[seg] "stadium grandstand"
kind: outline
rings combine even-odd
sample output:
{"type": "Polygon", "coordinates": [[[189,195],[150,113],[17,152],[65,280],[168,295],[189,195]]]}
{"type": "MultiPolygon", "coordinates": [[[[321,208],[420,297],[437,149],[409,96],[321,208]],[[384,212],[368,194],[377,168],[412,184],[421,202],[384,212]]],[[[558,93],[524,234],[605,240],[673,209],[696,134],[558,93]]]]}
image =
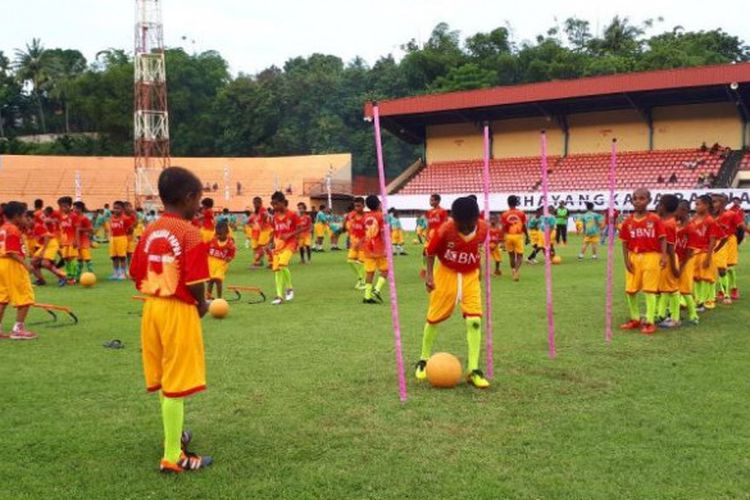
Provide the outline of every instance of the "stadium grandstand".
{"type": "MultiPolygon", "coordinates": [[[[540,131],[545,129],[548,141],[550,190],[558,192],[607,190],[612,139],[617,138],[618,158],[617,190],[628,190],[641,186],[677,190],[750,186],[750,124],[750,63],[732,64],[614,75],[412,97],[379,102],[382,125],[402,140],[424,146],[424,158],[391,183],[390,192],[402,195],[424,195],[434,192],[457,194],[482,191],[481,171],[483,152],[482,123],[489,123],[491,134],[490,190],[494,193],[522,193],[539,191],[541,185],[540,152],[540,131]]],[[[365,120],[372,118],[372,104],[366,103],[365,120]]]]}
{"type": "MultiPolygon", "coordinates": [[[[243,211],[250,205],[253,196],[267,197],[275,190],[284,191],[291,204],[326,197],[326,177],[330,175],[333,194],[340,197],[350,195],[352,190],[351,154],[331,154],[306,156],[263,158],[171,158],[171,164],[183,166],[195,172],[204,183],[205,195],[214,198],[218,208],[228,208],[232,211],[243,211]]],[[[27,155],[0,155],[0,199],[14,198],[30,203],[36,198],[41,198],[50,203],[61,196],[78,193],[90,208],[97,208],[117,200],[134,200],[134,158],[122,157],[33,156],[27,155]]]]}

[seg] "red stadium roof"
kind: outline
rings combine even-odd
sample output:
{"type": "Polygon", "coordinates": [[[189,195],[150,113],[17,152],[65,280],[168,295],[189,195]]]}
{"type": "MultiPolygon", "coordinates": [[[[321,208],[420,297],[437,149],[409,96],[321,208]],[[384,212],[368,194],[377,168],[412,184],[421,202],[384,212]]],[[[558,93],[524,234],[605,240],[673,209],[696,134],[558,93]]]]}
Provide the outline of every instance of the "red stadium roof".
{"type": "MultiPolygon", "coordinates": [[[[380,116],[385,117],[493,107],[526,103],[537,103],[560,100],[664,90],[672,90],[722,85],[728,85],[734,82],[740,84],[750,84],[750,63],[719,65],[600,76],[580,79],[505,86],[476,90],[410,97],[379,102],[380,116]]],[[[372,117],[372,105],[368,102],[365,106],[365,117],[372,117]]]]}

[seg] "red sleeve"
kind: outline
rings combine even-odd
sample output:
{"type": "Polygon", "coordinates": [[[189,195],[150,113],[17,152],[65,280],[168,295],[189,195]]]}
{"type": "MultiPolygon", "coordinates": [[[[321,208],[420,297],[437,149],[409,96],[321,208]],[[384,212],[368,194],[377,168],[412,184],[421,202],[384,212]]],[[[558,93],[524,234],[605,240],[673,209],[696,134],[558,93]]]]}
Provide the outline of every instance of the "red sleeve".
{"type": "Polygon", "coordinates": [[[200,233],[196,231],[189,231],[185,238],[185,273],[184,280],[186,285],[191,285],[209,280],[208,257],[208,246],[201,241],[200,233]]]}
{"type": "Polygon", "coordinates": [[[660,218],[659,218],[655,220],[655,224],[656,236],[658,238],[662,238],[667,236],[665,226],[663,222],[660,218]]]}
{"type": "Polygon", "coordinates": [[[707,223],[708,227],[707,233],[708,237],[712,236],[718,240],[722,240],[725,236],[720,226],[715,222],[717,221],[713,220],[709,223],[707,223]]]}
{"type": "Polygon", "coordinates": [[[147,263],[145,253],[143,248],[145,244],[145,238],[142,238],[138,243],[132,258],[129,272],[132,278],[135,282],[136,288],[140,290],[141,281],[147,276],[147,263]]]}
{"type": "Polygon", "coordinates": [[[233,240],[230,240],[228,244],[227,255],[227,260],[232,260],[235,258],[236,254],[236,246],[233,240]]]}
{"type": "Polygon", "coordinates": [[[619,232],[619,236],[621,240],[627,242],[630,240],[629,221],[626,220],[622,225],[620,230],[619,232]]]}
{"type": "Polygon", "coordinates": [[[444,232],[438,229],[432,239],[431,238],[425,251],[426,255],[433,256],[437,256],[440,252],[443,245],[444,237],[444,232]]]}
{"type": "Polygon", "coordinates": [[[21,238],[21,233],[16,230],[11,230],[6,232],[5,247],[6,253],[14,253],[18,255],[23,256],[23,246],[21,238]]]}

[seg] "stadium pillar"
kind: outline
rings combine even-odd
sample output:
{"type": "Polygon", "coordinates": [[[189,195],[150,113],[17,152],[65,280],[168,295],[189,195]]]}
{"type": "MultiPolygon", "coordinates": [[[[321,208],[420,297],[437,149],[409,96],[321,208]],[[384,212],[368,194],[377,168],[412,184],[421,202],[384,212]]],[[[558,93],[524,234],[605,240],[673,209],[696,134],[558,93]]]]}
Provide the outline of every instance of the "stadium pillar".
{"type": "Polygon", "coordinates": [[[559,115],[555,118],[562,131],[563,135],[563,147],[562,156],[567,158],[569,151],[569,127],[567,119],[567,115],[559,115]]]}
{"type": "Polygon", "coordinates": [[[652,112],[651,108],[648,108],[643,111],[643,113],[648,129],[648,147],[649,151],[653,151],[654,147],[654,132],[652,112]]]}

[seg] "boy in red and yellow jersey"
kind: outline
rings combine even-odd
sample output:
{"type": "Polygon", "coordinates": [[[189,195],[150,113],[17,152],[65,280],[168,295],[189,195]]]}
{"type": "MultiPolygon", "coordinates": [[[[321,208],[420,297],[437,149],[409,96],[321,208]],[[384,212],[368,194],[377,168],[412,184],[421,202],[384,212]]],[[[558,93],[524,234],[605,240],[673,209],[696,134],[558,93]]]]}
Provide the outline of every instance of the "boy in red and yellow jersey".
{"type": "Polygon", "coordinates": [[[57,200],[58,206],[58,211],[53,215],[57,218],[59,225],[59,233],[60,251],[65,262],[65,268],[68,284],[75,284],[75,265],[78,255],[77,249],[74,245],[76,236],[76,227],[78,223],[78,217],[72,210],[73,199],[67,195],[57,200]]]}
{"type": "Polygon", "coordinates": [[[175,473],[202,468],[212,463],[212,458],[199,456],[182,449],[182,432],[184,420],[184,397],[206,389],[205,359],[200,318],[207,312],[204,283],[209,280],[207,246],[202,243],[200,232],[189,222],[199,207],[202,188],[199,179],[189,171],[180,167],[170,167],[161,172],[158,182],[159,195],[164,206],[164,214],[147,228],[138,244],[129,270],[140,293],[147,297],[144,303],[141,324],[141,344],[146,387],[149,392],[160,391],[161,395],[164,436],[164,453],[160,465],[160,471],[175,473]]]}
{"type": "Polygon", "coordinates": [[[697,240],[698,236],[694,227],[689,221],[690,204],[686,199],[679,202],[676,214],[677,226],[677,231],[675,245],[675,251],[679,265],[679,279],[678,283],[679,291],[687,309],[689,325],[697,325],[699,321],[696,304],[694,296],[694,284],[695,266],[694,255],[698,246],[697,240]]]}
{"type": "Polygon", "coordinates": [[[113,204],[112,215],[109,222],[110,231],[109,246],[109,253],[113,266],[113,273],[110,280],[126,280],[127,253],[128,255],[128,233],[131,220],[124,212],[125,206],[124,202],[116,200],[113,204]]]}
{"type": "Polygon", "coordinates": [[[201,203],[202,208],[199,217],[201,225],[200,233],[204,243],[208,243],[213,240],[215,231],[215,222],[213,210],[214,206],[214,200],[211,198],[204,198],[201,203]]]}
{"type": "Polygon", "coordinates": [[[272,261],[272,268],[275,278],[277,297],[272,301],[272,305],[278,305],[293,300],[294,296],[291,273],[288,266],[297,249],[298,237],[302,230],[299,226],[299,219],[296,213],[288,209],[288,201],[282,192],[278,191],[272,194],[271,203],[274,213],[272,220],[273,225],[274,247],[272,261]]]}
{"type": "Polygon", "coordinates": [[[426,379],[426,367],[437,332],[437,325],[451,316],[456,305],[459,301],[466,322],[468,349],[468,382],[478,388],[486,388],[490,385],[479,368],[479,359],[481,348],[481,321],[482,313],[480,275],[480,266],[481,260],[480,249],[485,241],[488,229],[485,221],[479,219],[479,208],[476,201],[469,197],[457,198],[452,204],[451,213],[452,219],[445,222],[433,236],[427,248],[427,272],[425,281],[427,290],[430,295],[426,323],[424,329],[420,359],[416,366],[416,379],[421,380],[426,379]],[[440,260],[440,266],[435,266],[435,259],[440,260]]]}
{"type": "Polygon", "coordinates": [[[223,294],[223,283],[230,263],[234,258],[236,254],[236,247],[234,241],[229,235],[229,223],[223,220],[216,224],[215,231],[215,236],[208,245],[208,261],[210,281],[208,283],[208,296],[212,297],[213,287],[215,284],[217,291],[217,298],[222,298],[223,294]]]}
{"type": "Polygon", "coordinates": [[[501,221],[505,236],[505,249],[509,253],[509,257],[513,281],[519,281],[520,277],[520,268],[523,262],[524,249],[525,241],[529,238],[526,223],[526,214],[517,208],[520,203],[518,196],[512,195],[507,198],[509,209],[501,215],[501,221]]]}
{"type": "Polygon", "coordinates": [[[695,201],[695,215],[691,222],[697,234],[695,257],[695,295],[699,313],[706,309],[712,309],[716,307],[714,298],[717,269],[714,254],[718,242],[723,236],[721,231],[716,224],[714,218],[710,215],[712,207],[712,199],[710,195],[702,195],[695,201]]]}
{"type": "Polygon", "coordinates": [[[77,251],[78,263],[75,278],[78,282],[83,271],[84,264],[88,272],[93,272],[93,267],[91,261],[91,238],[94,232],[91,220],[85,215],[86,209],[85,204],[80,201],[74,202],[74,209],[77,219],[76,232],[74,246],[77,251]]]}
{"type": "Polygon", "coordinates": [[[383,302],[381,291],[386,282],[388,270],[388,264],[386,252],[385,235],[387,229],[381,207],[381,202],[377,196],[371,195],[364,200],[369,211],[365,214],[363,222],[365,235],[362,244],[364,259],[365,285],[363,303],[374,304],[383,302]],[[376,270],[380,274],[375,285],[373,283],[376,270]]]}
{"type": "Polygon", "coordinates": [[[252,239],[252,247],[254,255],[253,267],[258,268],[265,266],[263,260],[266,255],[270,256],[269,246],[273,236],[274,230],[271,218],[266,209],[262,204],[262,199],[256,196],[253,200],[253,205],[254,211],[250,218],[250,222],[253,228],[252,239]]]}
{"type": "Polygon", "coordinates": [[[311,262],[312,234],[313,223],[311,217],[307,212],[307,207],[305,203],[301,202],[297,204],[299,222],[300,234],[298,238],[298,245],[302,264],[311,262]]]}
{"type": "Polygon", "coordinates": [[[363,246],[365,238],[365,227],[364,223],[365,217],[364,209],[365,205],[365,201],[363,197],[356,197],[353,201],[354,209],[347,214],[346,223],[346,228],[349,234],[349,249],[347,255],[347,262],[357,278],[355,289],[360,290],[364,290],[365,286],[365,272],[363,263],[365,258],[363,246]]]}
{"type": "Polygon", "coordinates": [[[632,202],[634,209],[633,214],[624,222],[620,231],[620,237],[623,242],[623,254],[626,270],[626,292],[630,316],[630,320],[619,327],[625,330],[639,329],[644,334],[652,334],[657,330],[654,323],[657,303],[657,293],[659,288],[660,270],[667,266],[667,245],[664,224],[659,216],[646,210],[651,200],[650,190],[639,188],[633,193],[632,202]],[[644,294],[646,303],[645,323],[641,322],[637,295],[640,291],[644,294]]]}
{"type": "Polygon", "coordinates": [[[425,218],[427,226],[424,244],[422,269],[420,274],[424,277],[426,273],[426,248],[431,238],[448,218],[449,216],[448,211],[444,209],[440,206],[441,200],[441,196],[435,193],[430,196],[429,203],[431,208],[425,213],[425,218]]]}
{"type": "Polygon", "coordinates": [[[15,201],[11,201],[5,204],[3,211],[3,223],[0,227],[0,338],[9,338],[15,340],[28,340],[35,339],[36,335],[25,328],[25,321],[29,308],[36,301],[29,276],[32,267],[26,262],[23,241],[23,230],[28,223],[26,219],[26,204],[15,201]],[[16,320],[10,335],[3,334],[2,321],[6,309],[9,304],[16,308],[16,320]]]}
{"type": "Polygon", "coordinates": [[[659,318],[659,326],[663,328],[675,328],[680,326],[680,322],[679,261],[675,251],[677,235],[677,223],[675,215],[680,200],[674,195],[670,194],[663,194],[656,209],[664,225],[666,244],[666,249],[668,261],[666,266],[661,269],[658,288],[657,318],[659,318]],[[666,316],[669,309],[669,317],[666,316]]]}
{"type": "Polygon", "coordinates": [[[490,219],[491,223],[489,230],[490,240],[490,248],[491,256],[495,265],[495,269],[494,274],[497,276],[501,276],[502,272],[500,267],[502,262],[502,248],[504,241],[504,234],[502,225],[500,224],[497,216],[493,215],[490,219]]]}
{"type": "Polygon", "coordinates": [[[726,304],[731,304],[733,299],[738,298],[735,267],[738,261],[738,243],[737,238],[738,230],[744,231],[745,227],[743,214],[734,210],[727,210],[728,198],[723,194],[713,194],[712,201],[716,223],[724,236],[717,246],[715,253],[718,272],[718,298],[726,304]]]}

